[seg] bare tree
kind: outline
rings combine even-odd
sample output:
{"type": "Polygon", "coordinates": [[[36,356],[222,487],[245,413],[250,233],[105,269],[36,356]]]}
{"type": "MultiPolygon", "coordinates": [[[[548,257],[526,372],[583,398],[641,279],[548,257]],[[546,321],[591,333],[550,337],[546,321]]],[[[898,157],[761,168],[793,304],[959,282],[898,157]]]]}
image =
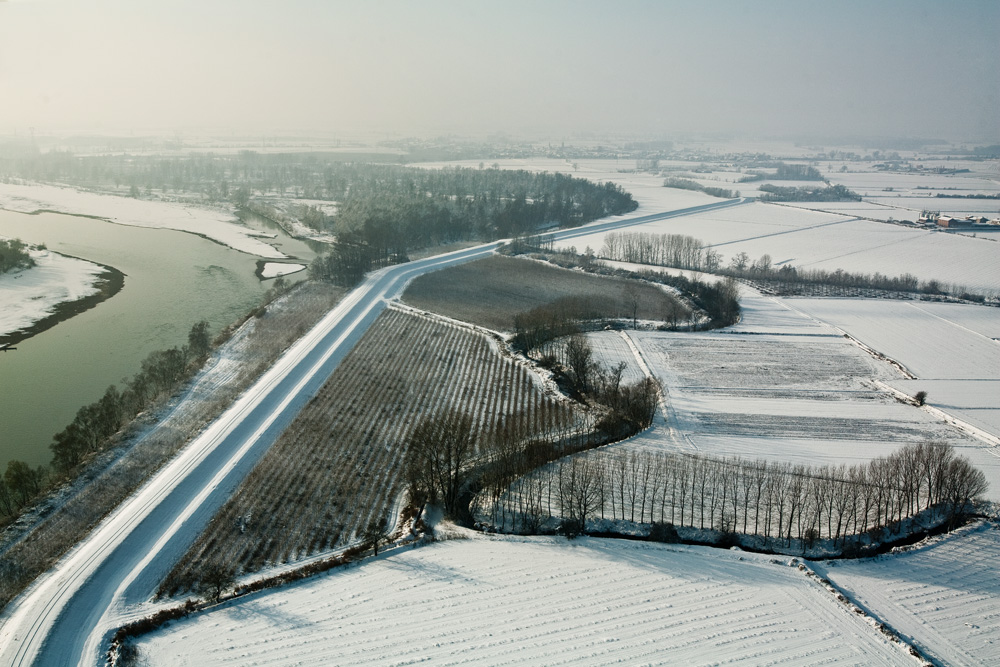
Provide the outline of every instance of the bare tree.
{"type": "Polygon", "coordinates": [[[212,563],[207,565],[201,576],[199,591],[213,601],[218,602],[226,589],[232,586],[236,582],[235,572],[232,567],[219,563],[212,563]]]}
{"type": "Polygon", "coordinates": [[[448,516],[455,517],[459,509],[459,495],[465,480],[464,473],[474,453],[472,419],[468,415],[451,411],[437,417],[426,418],[418,424],[411,435],[408,453],[411,482],[426,492],[431,502],[440,502],[448,516]]]}
{"type": "Polygon", "coordinates": [[[570,378],[579,393],[588,393],[590,389],[592,373],[594,368],[592,348],[585,338],[579,335],[572,335],[567,342],[565,351],[567,363],[570,373],[570,378]]]}
{"type": "Polygon", "coordinates": [[[363,528],[358,530],[358,536],[365,547],[373,549],[373,555],[377,557],[379,545],[386,540],[389,534],[387,518],[384,515],[378,518],[374,518],[363,528]]]}
{"type": "Polygon", "coordinates": [[[599,480],[601,471],[596,463],[588,457],[577,456],[570,459],[560,470],[560,503],[563,516],[570,522],[570,527],[567,535],[571,537],[576,533],[585,532],[587,519],[598,509],[601,498],[599,480]]]}

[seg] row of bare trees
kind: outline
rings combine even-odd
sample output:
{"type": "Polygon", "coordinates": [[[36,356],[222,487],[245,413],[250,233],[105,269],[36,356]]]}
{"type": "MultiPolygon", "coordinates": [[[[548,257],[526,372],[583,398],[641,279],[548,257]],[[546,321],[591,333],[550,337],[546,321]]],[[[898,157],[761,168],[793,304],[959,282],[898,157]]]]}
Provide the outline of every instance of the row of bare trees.
{"type": "Polygon", "coordinates": [[[606,235],[599,256],[610,260],[701,271],[765,284],[769,288],[780,293],[799,293],[802,286],[820,285],[841,288],[873,289],[897,292],[936,294],[950,294],[966,299],[982,302],[985,295],[971,293],[962,285],[945,285],[936,280],[922,281],[911,274],[892,276],[879,273],[848,272],[841,269],[833,270],[798,268],[790,264],[775,265],[767,253],[754,260],[744,251],[736,252],[724,266],[721,253],[703,245],[701,240],[685,235],[636,232],[611,232],[606,235]]]}
{"type": "Polygon", "coordinates": [[[887,456],[851,466],[809,466],[738,458],[716,458],[669,452],[623,450],[566,458],[517,480],[506,493],[495,493],[480,508],[499,529],[532,532],[556,516],[575,530],[585,530],[588,521],[603,520],[666,524],[759,536],[791,546],[794,539],[807,546],[821,538],[843,547],[864,541],[877,542],[883,535],[907,533],[914,527],[907,519],[925,510],[936,510],[934,517],[953,525],[971,509],[987,490],[986,476],[946,444],[920,443],[901,448],[887,456]]]}
{"type": "Polygon", "coordinates": [[[674,267],[709,272],[715,272],[721,265],[721,254],[704,246],[702,241],[693,237],[679,234],[658,234],[643,232],[609,232],[605,237],[600,256],[613,260],[652,265],[674,267]]]}

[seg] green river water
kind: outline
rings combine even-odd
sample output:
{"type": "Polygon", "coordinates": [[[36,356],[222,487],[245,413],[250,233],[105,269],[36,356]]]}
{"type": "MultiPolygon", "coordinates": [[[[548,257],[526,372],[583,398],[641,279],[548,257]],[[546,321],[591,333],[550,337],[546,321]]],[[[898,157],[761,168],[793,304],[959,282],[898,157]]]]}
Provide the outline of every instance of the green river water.
{"type": "MultiPolygon", "coordinates": [[[[31,244],[45,244],[50,250],[114,267],[126,275],[123,289],[109,300],[16,344],[17,350],[0,353],[0,474],[12,458],[36,465],[50,462],[52,436],[71,422],[80,407],[100,398],[108,386],[134,374],[150,351],[184,345],[191,326],[203,318],[211,323],[213,334],[235,321],[260,302],[271,281],[260,281],[254,274],[258,258],[244,254],[198,236],[177,231],[131,227],[87,218],[47,213],[31,215],[0,211],[0,236],[19,238],[31,244]]],[[[276,229],[268,229],[279,236],[273,243],[286,254],[308,262],[315,255],[308,246],[276,229]]],[[[267,220],[247,221],[255,227],[268,227],[267,220]]]]}

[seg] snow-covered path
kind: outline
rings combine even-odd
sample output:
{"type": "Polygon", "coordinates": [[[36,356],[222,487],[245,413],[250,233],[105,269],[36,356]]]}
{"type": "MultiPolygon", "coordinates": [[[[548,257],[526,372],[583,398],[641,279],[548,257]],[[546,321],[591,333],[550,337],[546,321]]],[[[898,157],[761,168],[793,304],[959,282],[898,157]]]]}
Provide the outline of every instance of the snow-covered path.
{"type": "MultiPolygon", "coordinates": [[[[488,256],[497,246],[493,243],[384,269],[372,274],[313,329],[301,339],[225,413],[129,499],[7,609],[0,632],[0,663],[7,665],[99,664],[102,640],[131,608],[147,600],[170,567],[182,554],[263,453],[325,381],[390,300],[400,295],[409,281],[421,274],[488,256]]],[[[554,233],[559,241],[588,233],[737,205],[745,200],[731,200],[671,212],[595,223],[585,228],[554,233]]]]}

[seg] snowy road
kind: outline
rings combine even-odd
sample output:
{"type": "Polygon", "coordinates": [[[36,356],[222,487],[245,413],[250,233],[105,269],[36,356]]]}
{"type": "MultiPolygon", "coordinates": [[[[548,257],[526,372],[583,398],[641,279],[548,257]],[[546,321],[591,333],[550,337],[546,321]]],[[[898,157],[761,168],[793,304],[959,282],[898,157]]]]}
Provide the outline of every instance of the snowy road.
{"type": "MultiPolygon", "coordinates": [[[[493,243],[380,270],[370,276],[294,346],[224,414],[114,512],[8,608],[0,628],[0,665],[60,665],[101,663],[103,640],[136,606],[148,600],[163,577],[301,408],[318,390],[391,299],[400,296],[410,280],[422,274],[485,257],[498,246],[493,243]]],[[[748,200],[730,200],[681,210],[599,223],[551,234],[559,242],[594,233],[741,204],[748,200]]]]}

